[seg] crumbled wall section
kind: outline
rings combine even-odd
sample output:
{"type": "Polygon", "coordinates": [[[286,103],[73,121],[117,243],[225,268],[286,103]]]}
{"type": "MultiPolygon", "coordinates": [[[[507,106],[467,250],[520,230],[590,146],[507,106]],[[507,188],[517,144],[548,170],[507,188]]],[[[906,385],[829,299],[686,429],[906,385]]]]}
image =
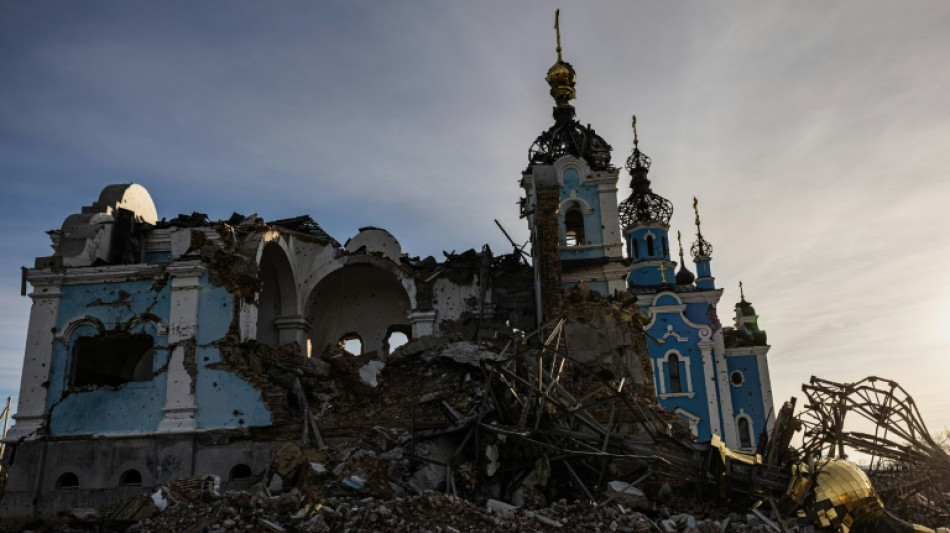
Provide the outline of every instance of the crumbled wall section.
{"type": "Polygon", "coordinates": [[[564,312],[562,300],[563,286],[561,276],[561,267],[558,249],[558,223],[556,214],[559,204],[560,188],[556,185],[537,183],[537,210],[535,216],[536,231],[537,235],[534,246],[538,247],[535,259],[538,263],[542,309],[542,315],[545,320],[563,316],[564,312]]]}

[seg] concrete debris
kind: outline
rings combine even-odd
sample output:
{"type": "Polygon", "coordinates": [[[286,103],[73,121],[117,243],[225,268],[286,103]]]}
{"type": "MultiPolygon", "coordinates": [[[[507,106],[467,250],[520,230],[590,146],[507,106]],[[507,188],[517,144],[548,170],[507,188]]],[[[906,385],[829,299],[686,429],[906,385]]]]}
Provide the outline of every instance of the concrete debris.
{"type": "Polygon", "coordinates": [[[640,509],[649,508],[650,504],[643,491],[624,481],[614,480],[607,483],[607,495],[613,500],[625,506],[629,506],[636,509],[640,509]]]}
{"type": "MultiPolygon", "coordinates": [[[[741,533],[835,531],[834,525],[817,520],[804,497],[791,508],[787,498],[771,501],[803,480],[821,482],[821,476],[791,477],[786,469],[794,453],[771,465],[769,457],[730,450],[715,438],[710,445],[695,444],[684,420],[662,409],[645,390],[638,360],[607,360],[597,347],[575,357],[584,347],[566,341],[578,332],[562,319],[547,325],[542,333],[512,336],[505,345],[431,337],[408,343],[386,362],[364,356],[328,354],[329,374],[324,376],[310,364],[283,364],[279,351],[255,347],[260,358],[246,358],[239,364],[266,374],[274,405],[283,400],[288,432],[250,432],[253,439],[274,442],[269,463],[243,481],[243,491],[213,475],[181,479],[96,511],[77,509],[44,530],[92,531],[316,531],[579,531],[707,533],[726,531],[741,533]],[[323,434],[322,445],[304,436],[323,434]],[[353,387],[358,381],[364,388],[355,394],[353,387]]],[[[583,301],[588,317],[597,316],[607,331],[612,327],[604,317],[623,315],[622,304],[608,299],[599,302],[583,301]]],[[[790,408],[777,416],[777,425],[791,423],[790,408]]],[[[769,449],[788,451],[788,442],[772,442],[769,449]]],[[[777,426],[775,436],[793,434],[777,426]]]]}
{"type": "Polygon", "coordinates": [[[377,377],[385,366],[384,361],[373,360],[359,368],[359,376],[362,381],[372,387],[376,387],[378,384],[377,377]]]}

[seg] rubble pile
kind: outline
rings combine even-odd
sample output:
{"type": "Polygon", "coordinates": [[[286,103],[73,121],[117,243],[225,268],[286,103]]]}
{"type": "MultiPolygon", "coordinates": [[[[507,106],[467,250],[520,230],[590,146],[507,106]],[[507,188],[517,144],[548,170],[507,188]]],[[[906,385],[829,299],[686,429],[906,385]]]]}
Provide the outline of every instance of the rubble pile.
{"type": "MultiPolygon", "coordinates": [[[[640,357],[637,316],[622,299],[594,300],[571,292],[564,303],[573,308],[570,319],[560,319],[529,335],[514,333],[505,343],[465,340],[458,334],[414,339],[383,360],[372,354],[357,356],[330,349],[319,358],[299,358],[292,351],[246,342],[225,350],[224,363],[255,379],[270,404],[284,404],[275,428],[247,430],[252,439],[272,439],[278,446],[265,471],[222,483],[216,476],[196,477],[149,490],[115,507],[98,510],[77,509],[63,518],[63,531],[266,531],[273,532],[386,531],[598,531],[687,533],[851,531],[858,499],[825,508],[815,494],[835,495],[822,480],[825,463],[809,464],[788,444],[798,425],[792,414],[794,403],[787,404],[777,418],[777,429],[757,453],[728,450],[716,437],[711,444],[696,444],[684,420],[661,408],[651,394],[640,357]],[[601,351],[600,344],[627,347],[623,350],[601,351]]],[[[864,496],[879,516],[884,512],[868,481],[864,496]]]]}

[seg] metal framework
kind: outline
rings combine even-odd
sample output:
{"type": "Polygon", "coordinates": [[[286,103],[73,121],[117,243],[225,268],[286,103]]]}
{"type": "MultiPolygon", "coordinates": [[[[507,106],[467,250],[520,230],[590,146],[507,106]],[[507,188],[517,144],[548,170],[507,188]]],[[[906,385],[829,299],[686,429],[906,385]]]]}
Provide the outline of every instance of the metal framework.
{"type": "Polygon", "coordinates": [[[927,507],[941,510],[950,516],[950,499],[946,497],[945,485],[950,472],[950,454],[932,438],[913,399],[907,391],[894,381],[871,376],[855,383],[839,383],[814,377],[802,387],[808,401],[799,418],[804,428],[803,453],[814,458],[837,457],[846,458],[852,453],[869,456],[869,463],[866,469],[878,492],[889,508],[927,507]]]}

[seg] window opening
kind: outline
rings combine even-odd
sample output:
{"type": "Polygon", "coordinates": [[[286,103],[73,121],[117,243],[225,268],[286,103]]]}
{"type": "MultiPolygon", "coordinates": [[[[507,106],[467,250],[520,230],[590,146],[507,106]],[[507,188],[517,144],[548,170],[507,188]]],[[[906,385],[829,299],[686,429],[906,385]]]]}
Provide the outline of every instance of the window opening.
{"type": "Polygon", "coordinates": [[[630,245],[632,253],[633,259],[638,259],[639,257],[637,240],[633,239],[630,241],[630,245]]]}
{"type": "Polygon", "coordinates": [[[384,350],[387,355],[392,354],[395,350],[404,345],[409,341],[409,335],[400,329],[391,329],[384,341],[384,350]]]}
{"type": "Polygon", "coordinates": [[[124,332],[108,332],[92,337],[79,337],[73,345],[72,387],[97,386],[117,386],[130,382],[147,381],[153,378],[154,341],[151,336],[145,333],[131,334],[124,332]]]}
{"type": "Polygon", "coordinates": [[[79,482],[78,477],[75,473],[71,472],[65,472],[58,477],[56,481],[56,489],[75,489],[79,487],[79,482]]]}
{"type": "Polygon", "coordinates": [[[142,483],[142,476],[140,472],[134,469],[130,469],[125,471],[120,475],[119,482],[120,486],[140,486],[142,483]]]}
{"type": "Polygon", "coordinates": [[[743,374],[739,371],[733,371],[730,375],[731,384],[737,387],[742,385],[744,381],[743,374]]]}
{"type": "Polygon", "coordinates": [[[362,355],[363,351],[363,347],[361,337],[354,333],[343,335],[338,344],[341,349],[353,355],[362,355]]]}
{"type": "Polygon", "coordinates": [[[234,481],[246,480],[250,478],[252,474],[251,468],[246,464],[236,464],[230,469],[229,476],[229,480],[234,481]]]}
{"type": "Polygon", "coordinates": [[[654,240],[653,236],[647,236],[646,239],[647,248],[648,256],[653,256],[654,254],[654,240]]]}
{"type": "Polygon", "coordinates": [[[572,207],[566,212],[564,221],[566,232],[566,246],[578,246],[586,244],[586,239],[583,215],[577,207],[572,207]]]}
{"type": "Polygon", "coordinates": [[[738,420],[738,429],[740,441],[740,448],[752,448],[752,440],[750,423],[746,417],[740,417],[738,420]]]}
{"type": "Polygon", "coordinates": [[[680,374],[679,359],[677,355],[674,354],[669,356],[668,363],[670,382],[670,393],[682,393],[682,386],[680,374]]]}
{"type": "Polygon", "coordinates": [[[669,254],[668,243],[668,242],[666,237],[662,238],[662,245],[664,257],[665,256],[669,254]]]}

